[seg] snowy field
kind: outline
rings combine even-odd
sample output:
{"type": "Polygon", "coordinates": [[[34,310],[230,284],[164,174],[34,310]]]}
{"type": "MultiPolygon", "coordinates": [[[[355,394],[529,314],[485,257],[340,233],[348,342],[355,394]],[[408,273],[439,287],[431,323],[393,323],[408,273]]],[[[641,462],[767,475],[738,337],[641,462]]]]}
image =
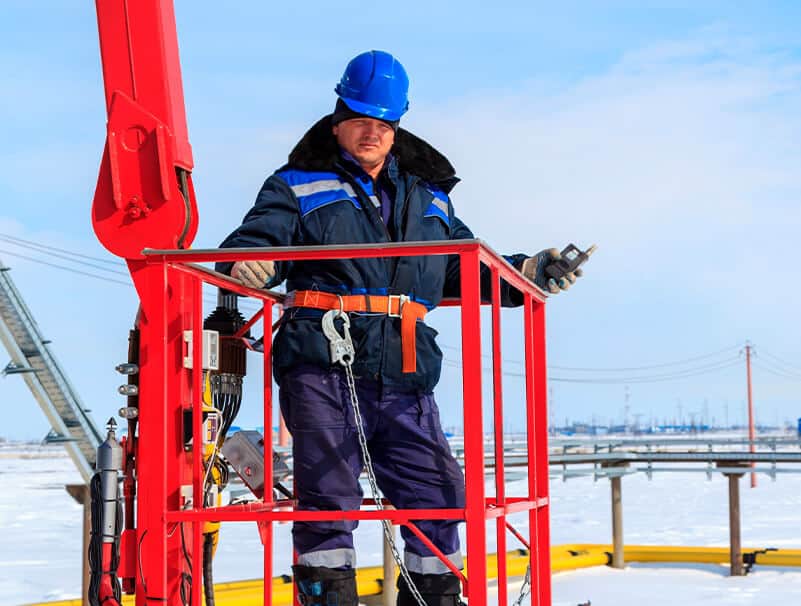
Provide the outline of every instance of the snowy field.
{"type": "MultiPolygon", "coordinates": [[[[63,485],[81,480],[68,457],[57,447],[20,449],[4,446],[0,448],[0,476],[5,490],[0,491],[0,606],[78,597],[80,591],[81,551],[81,508],[65,492],[63,485]]],[[[729,578],[726,566],[632,564],[622,571],[603,567],[556,574],[553,580],[553,606],[573,606],[591,599],[592,606],[679,605],[780,605],[801,603],[801,569],[758,567],[747,577],[729,578]]],[[[629,544],[724,546],[728,543],[727,481],[719,474],[707,481],[705,473],[656,473],[650,482],[643,473],[623,477],[624,537],[629,544]]],[[[750,490],[747,480],[741,481],[742,531],[744,546],[801,548],[801,474],[779,474],[776,482],[759,475],[759,488],[750,490]]],[[[563,481],[552,478],[552,543],[611,543],[609,481],[590,477],[563,481]]],[[[261,577],[261,547],[254,523],[223,525],[215,568],[215,582],[261,577]]],[[[356,535],[361,567],[382,562],[378,524],[363,524],[356,535]]],[[[276,526],[276,573],[289,571],[289,526],[276,526]]],[[[515,494],[521,484],[511,483],[508,494],[515,494]]],[[[516,547],[510,536],[509,549],[516,547]]]]}

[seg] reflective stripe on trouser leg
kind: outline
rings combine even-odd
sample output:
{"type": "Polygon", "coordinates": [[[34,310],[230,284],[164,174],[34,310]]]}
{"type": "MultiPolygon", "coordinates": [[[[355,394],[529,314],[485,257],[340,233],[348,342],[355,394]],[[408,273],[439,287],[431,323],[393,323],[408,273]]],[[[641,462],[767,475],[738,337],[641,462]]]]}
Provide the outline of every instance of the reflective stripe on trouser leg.
{"type": "Polygon", "coordinates": [[[339,568],[355,568],[356,557],[354,548],[341,548],[339,549],[317,550],[299,554],[298,559],[298,565],[314,567],[339,568]]]}
{"type": "MultiPolygon", "coordinates": [[[[404,563],[409,571],[421,574],[443,574],[451,572],[449,568],[436,556],[431,555],[427,556],[422,556],[411,552],[407,549],[404,554],[404,563]]],[[[454,564],[456,568],[461,570],[464,566],[461,552],[454,552],[456,553],[446,554],[449,561],[454,564]]]]}

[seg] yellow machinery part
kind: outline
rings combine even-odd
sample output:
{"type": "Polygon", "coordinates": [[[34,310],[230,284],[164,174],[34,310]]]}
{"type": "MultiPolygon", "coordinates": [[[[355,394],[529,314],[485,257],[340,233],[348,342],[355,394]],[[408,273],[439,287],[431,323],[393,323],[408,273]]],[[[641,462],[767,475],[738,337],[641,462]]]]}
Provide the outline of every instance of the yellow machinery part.
{"type": "MultiPolygon", "coordinates": [[[[686,562],[716,564],[728,564],[730,550],[726,547],[675,547],[631,545],[624,548],[624,557],[627,562],[686,562]]],[[[553,572],[563,571],[608,564],[611,560],[612,544],[569,544],[551,547],[551,565],[553,572]]],[[[218,606],[254,606],[262,604],[263,585],[260,579],[215,584],[215,600],[218,606]]],[[[761,549],[743,548],[743,554],[756,553],[756,563],[760,565],[801,567],[801,549],[783,549],[765,552],[761,549]]],[[[357,569],[357,588],[360,596],[378,595],[382,592],[383,567],[378,566],[357,569]]],[[[289,575],[272,578],[274,606],[289,606],[292,602],[292,584],[289,575]]],[[[526,550],[507,551],[507,573],[509,577],[523,577],[528,563],[528,554],[526,550]]],[[[81,599],[33,604],[28,606],[81,606],[81,599]]],[[[494,579],[497,575],[497,556],[493,554],[488,557],[488,576],[494,579]]],[[[123,596],[123,606],[134,606],[134,596],[123,596]]]]}

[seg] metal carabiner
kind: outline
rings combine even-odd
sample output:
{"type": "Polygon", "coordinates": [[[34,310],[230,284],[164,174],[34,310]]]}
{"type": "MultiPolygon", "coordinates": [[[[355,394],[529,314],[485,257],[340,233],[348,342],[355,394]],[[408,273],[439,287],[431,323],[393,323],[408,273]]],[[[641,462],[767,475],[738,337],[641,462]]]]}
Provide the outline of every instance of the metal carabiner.
{"type": "Polygon", "coordinates": [[[322,328],[324,336],[328,339],[331,358],[333,365],[338,363],[344,366],[351,366],[355,356],[355,351],[349,330],[350,326],[350,321],[348,315],[340,309],[326,311],[322,318],[322,328]],[[335,325],[335,320],[340,317],[343,321],[342,334],[339,333],[335,325]]]}

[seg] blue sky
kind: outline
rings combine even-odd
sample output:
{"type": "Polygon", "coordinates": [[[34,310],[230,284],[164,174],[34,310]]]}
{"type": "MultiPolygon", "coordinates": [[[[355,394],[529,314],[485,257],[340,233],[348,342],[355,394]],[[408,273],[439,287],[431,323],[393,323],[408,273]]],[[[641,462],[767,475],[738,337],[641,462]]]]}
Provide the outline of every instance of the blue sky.
{"type": "MultiPolygon", "coordinates": [[[[176,12],[201,224],[195,247],[213,247],[238,223],[265,177],[283,162],[290,148],[312,122],[334,106],[333,87],[349,57],[375,47],[398,55],[411,75],[411,109],[402,123],[449,155],[463,181],[452,193],[457,212],[479,236],[501,252],[536,251],[553,245],[598,243],[599,249],[576,289],[548,303],[549,364],[564,367],[619,368],[661,364],[727,349],[707,362],[735,357],[747,338],[756,345],[755,392],[758,419],[771,423],[801,416],[801,330],[796,316],[801,300],[796,254],[801,222],[801,6],[795,2],[519,2],[490,7],[487,3],[240,3],[180,2],[176,12]]],[[[9,0],[0,9],[0,233],[92,255],[106,256],[92,234],[89,213],[104,136],[105,115],[93,2],[34,3],[9,0]]],[[[0,240],[0,254],[80,394],[100,423],[121,405],[113,366],[125,357],[127,332],[137,303],[132,288],[63,272],[10,255],[31,253],[0,240]]],[[[718,420],[740,421],[744,413],[744,367],[739,365],[717,372],[670,382],[551,383],[555,418],[621,420],[625,411],[662,420],[708,411],[718,420]]],[[[0,403],[5,413],[0,435],[37,439],[47,431],[47,423],[19,377],[0,378],[0,403]]],[[[458,323],[450,311],[433,315],[448,362],[438,395],[445,424],[458,424],[458,323]]],[[[516,311],[505,312],[507,358],[519,359],[516,311]]],[[[552,378],[648,376],[682,366],[636,373],[589,373],[552,370],[552,378]]],[[[239,417],[243,424],[260,424],[254,396],[239,417]]],[[[507,378],[507,404],[514,409],[518,378],[507,378]]]]}

